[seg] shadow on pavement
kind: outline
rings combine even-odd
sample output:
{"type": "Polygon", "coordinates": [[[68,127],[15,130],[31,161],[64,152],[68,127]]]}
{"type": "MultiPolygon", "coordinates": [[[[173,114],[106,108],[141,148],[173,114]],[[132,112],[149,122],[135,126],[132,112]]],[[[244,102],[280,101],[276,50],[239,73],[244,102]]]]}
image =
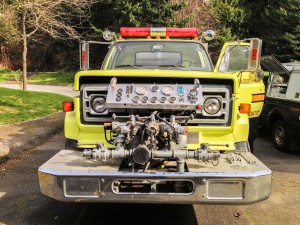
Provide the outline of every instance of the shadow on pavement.
{"type": "Polygon", "coordinates": [[[134,225],[187,225],[198,225],[194,210],[193,205],[181,205],[133,204],[111,204],[105,203],[101,204],[97,203],[92,204],[82,203],[61,203],[51,199],[45,202],[48,202],[41,207],[40,207],[35,211],[28,215],[24,222],[27,224],[65,224],[63,225],[71,224],[75,225],[88,224],[92,225],[96,224],[111,225],[127,224],[134,225]]]}

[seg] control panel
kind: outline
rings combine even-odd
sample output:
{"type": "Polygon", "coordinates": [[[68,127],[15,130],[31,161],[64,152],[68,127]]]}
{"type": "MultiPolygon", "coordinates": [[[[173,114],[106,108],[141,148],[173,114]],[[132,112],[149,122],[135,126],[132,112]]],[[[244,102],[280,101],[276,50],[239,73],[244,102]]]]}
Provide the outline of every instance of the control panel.
{"type": "Polygon", "coordinates": [[[106,102],[106,107],[111,108],[136,108],[163,109],[195,110],[200,108],[203,104],[203,98],[201,85],[197,84],[138,84],[134,83],[128,84],[118,83],[114,82],[109,85],[106,102]]]}

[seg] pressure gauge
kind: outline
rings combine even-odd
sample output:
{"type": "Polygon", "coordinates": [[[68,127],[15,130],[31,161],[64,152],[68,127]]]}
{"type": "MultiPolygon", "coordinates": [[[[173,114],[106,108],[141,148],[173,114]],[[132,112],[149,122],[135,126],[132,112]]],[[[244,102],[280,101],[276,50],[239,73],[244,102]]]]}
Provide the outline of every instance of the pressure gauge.
{"type": "Polygon", "coordinates": [[[135,90],[138,95],[146,95],[147,93],[147,87],[145,86],[137,86],[135,90]]]}
{"type": "Polygon", "coordinates": [[[148,99],[148,98],[149,97],[146,96],[142,97],[141,101],[144,103],[147,103],[148,99]]]}
{"type": "Polygon", "coordinates": [[[167,99],[166,97],[162,97],[158,100],[162,103],[165,103],[167,99]]]}
{"type": "Polygon", "coordinates": [[[150,100],[151,103],[156,103],[157,101],[157,97],[155,96],[153,96],[150,100]]]}
{"type": "Polygon", "coordinates": [[[159,90],[159,86],[157,85],[152,85],[150,88],[152,92],[157,92],[159,90]]]}
{"type": "Polygon", "coordinates": [[[139,99],[139,96],[136,96],[132,98],[132,100],[134,103],[138,103],[139,99]]]}
{"type": "Polygon", "coordinates": [[[164,95],[169,96],[173,94],[174,92],[174,91],[173,87],[169,86],[165,86],[164,88],[163,86],[162,92],[164,95]]]}

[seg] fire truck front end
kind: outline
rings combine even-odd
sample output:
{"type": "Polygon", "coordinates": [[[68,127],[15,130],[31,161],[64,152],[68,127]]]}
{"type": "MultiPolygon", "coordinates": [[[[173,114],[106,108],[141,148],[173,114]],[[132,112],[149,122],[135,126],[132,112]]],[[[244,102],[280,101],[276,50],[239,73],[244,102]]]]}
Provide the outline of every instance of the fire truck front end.
{"type": "MultiPolygon", "coordinates": [[[[263,200],[269,197],[271,186],[271,171],[250,152],[248,141],[249,117],[251,113],[252,95],[263,90],[258,81],[246,94],[241,86],[239,73],[223,73],[215,72],[204,45],[198,40],[173,39],[169,37],[188,37],[197,35],[195,29],[149,29],[123,28],[122,37],[133,36],[138,38],[127,40],[122,39],[112,43],[101,70],[87,70],[76,73],[74,89],[80,91],[80,96],[74,98],[73,107],[69,107],[65,120],[65,135],[68,143],[76,143],[76,149],[64,149],[39,168],[39,180],[42,193],[59,201],[86,202],[174,203],[247,204],[263,200]],[[140,39],[141,32],[146,32],[147,39],[140,39]]],[[[86,63],[86,50],[84,52],[82,66],[86,63]]]]}

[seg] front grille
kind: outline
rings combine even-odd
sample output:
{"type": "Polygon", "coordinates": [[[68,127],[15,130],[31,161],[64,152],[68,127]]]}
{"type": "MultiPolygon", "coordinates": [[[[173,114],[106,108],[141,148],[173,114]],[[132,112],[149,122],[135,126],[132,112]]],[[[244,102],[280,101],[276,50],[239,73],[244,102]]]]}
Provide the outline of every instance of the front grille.
{"type": "Polygon", "coordinates": [[[200,114],[196,114],[196,115],[195,119],[190,123],[198,123],[199,125],[216,124],[221,125],[219,124],[230,125],[231,105],[232,88],[228,85],[203,85],[203,92],[204,102],[207,97],[213,97],[211,96],[217,97],[222,100],[221,101],[221,109],[219,113],[215,115],[209,115],[204,113],[200,114]]]}
{"type": "MultiPolygon", "coordinates": [[[[92,110],[90,103],[93,97],[98,96],[102,96],[106,98],[108,88],[108,84],[91,84],[87,85],[81,85],[81,113],[82,123],[87,124],[100,124],[106,122],[111,122],[113,112],[119,116],[127,116],[130,114],[137,114],[140,116],[149,116],[154,109],[147,109],[143,108],[139,109],[124,109],[120,108],[116,109],[111,108],[101,113],[97,113],[92,110]]],[[[203,84],[202,87],[204,102],[207,97],[217,97],[221,102],[221,110],[215,115],[211,115],[204,113],[197,113],[194,119],[189,121],[188,125],[195,125],[200,126],[204,125],[221,126],[229,126],[231,122],[231,103],[232,89],[231,85],[207,84],[203,84]]],[[[179,114],[180,111],[163,109],[158,111],[164,115],[179,114]]],[[[186,121],[182,121],[183,124],[186,121]]]]}

